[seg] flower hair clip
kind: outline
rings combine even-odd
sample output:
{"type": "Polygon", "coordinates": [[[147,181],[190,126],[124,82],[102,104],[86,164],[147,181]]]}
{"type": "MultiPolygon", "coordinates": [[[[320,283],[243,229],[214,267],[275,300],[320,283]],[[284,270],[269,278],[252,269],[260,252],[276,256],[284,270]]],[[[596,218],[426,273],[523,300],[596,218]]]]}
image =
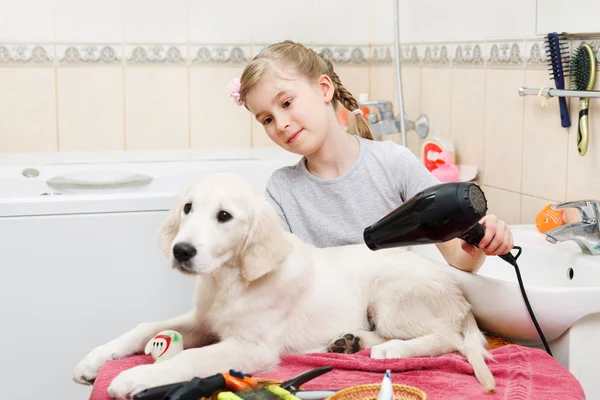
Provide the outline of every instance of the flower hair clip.
{"type": "Polygon", "coordinates": [[[234,78],[229,82],[228,87],[228,89],[232,98],[233,98],[235,103],[239,106],[243,105],[245,103],[241,100],[240,91],[241,85],[240,78],[234,78]]]}

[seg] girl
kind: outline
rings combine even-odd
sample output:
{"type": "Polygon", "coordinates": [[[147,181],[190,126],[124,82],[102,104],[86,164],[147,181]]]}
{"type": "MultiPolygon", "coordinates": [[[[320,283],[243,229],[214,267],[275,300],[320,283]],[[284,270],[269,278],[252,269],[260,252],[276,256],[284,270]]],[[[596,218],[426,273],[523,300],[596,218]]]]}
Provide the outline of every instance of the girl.
{"type": "MultiPolygon", "coordinates": [[[[330,61],[312,50],[290,40],[268,46],[248,64],[239,80],[233,80],[230,86],[231,95],[238,105],[244,105],[264,128],[271,140],[284,149],[303,156],[299,163],[275,171],[267,184],[266,195],[280,217],[283,228],[318,247],[363,243],[363,230],[424,189],[439,182],[408,149],[393,142],[374,140],[369,123],[365,120],[354,96],[343,86],[330,61]],[[335,109],[339,103],[355,115],[359,136],[347,134],[337,119],[335,109]]],[[[486,215],[481,222],[485,228],[485,235],[477,248],[457,239],[436,245],[448,264],[466,271],[476,272],[487,255],[506,254],[513,246],[512,235],[508,226],[493,215],[486,215]]]]}

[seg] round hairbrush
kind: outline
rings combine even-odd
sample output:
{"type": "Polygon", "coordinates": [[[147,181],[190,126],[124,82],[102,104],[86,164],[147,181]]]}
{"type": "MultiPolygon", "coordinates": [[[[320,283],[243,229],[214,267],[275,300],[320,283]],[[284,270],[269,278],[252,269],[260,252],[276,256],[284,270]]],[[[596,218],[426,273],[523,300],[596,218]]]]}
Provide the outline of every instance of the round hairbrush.
{"type": "MultiPolygon", "coordinates": [[[[574,50],[570,62],[571,86],[573,90],[579,90],[584,91],[593,89],[595,83],[596,71],[596,58],[592,47],[586,43],[582,43],[579,47],[574,50]]],[[[579,110],[577,143],[578,151],[581,156],[585,155],[587,151],[589,139],[589,120],[588,116],[589,108],[589,98],[585,97],[580,97],[578,110],[579,110]]]]}

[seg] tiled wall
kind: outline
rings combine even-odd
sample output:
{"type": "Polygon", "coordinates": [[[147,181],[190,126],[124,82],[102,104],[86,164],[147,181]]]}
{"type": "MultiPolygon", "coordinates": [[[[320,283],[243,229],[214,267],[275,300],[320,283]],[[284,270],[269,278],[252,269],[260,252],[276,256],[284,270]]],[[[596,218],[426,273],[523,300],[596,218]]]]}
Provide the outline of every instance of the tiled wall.
{"type": "MultiPolygon", "coordinates": [[[[484,187],[491,211],[509,223],[534,223],[535,214],[547,203],[588,198],[600,200],[600,99],[592,99],[590,110],[590,140],[587,154],[581,157],[577,151],[576,139],[577,133],[578,98],[569,99],[571,128],[561,128],[557,97],[548,99],[545,106],[538,96],[518,96],[519,87],[539,88],[555,86],[548,74],[542,40],[533,37],[517,42],[486,42],[461,44],[432,43],[424,45],[404,45],[404,53],[414,58],[404,64],[404,78],[421,82],[407,85],[405,96],[411,104],[420,104],[420,109],[408,110],[412,119],[420,113],[426,114],[441,127],[440,132],[453,140],[459,163],[479,165],[480,171],[478,180],[484,187]]],[[[418,154],[423,140],[411,133],[408,147],[418,154]]],[[[600,62],[600,40],[589,40],[597,55],[600,62]]],[[[576,47],[582,42],[575,39],[570,46],[576,47]]],[[[597,80],[595,89],[600,91],[600,84],[597,80]]]]}
{"type": "MultiPolygon", "coordinates": [[[[235,106],[224,89],[232,76],[239,76],[245,63],[266,44],[288,38],[300,41],[333,58],[342,81],[353,94],[369,93],[371,99],[392,100],[397,111],[395,76],[393,65],[393,0],[310,0],[292,3],[278,0],[170,0],[0,0],[0,153],[58,151],[164,149],[269,146],[273,145],[246,110],[235,106]]],[[[435,127],[453,139],[460,163],[479,165],[479,178],[489,199],[490,210],[511,223],[531,223],[535,214],[546,202],[589,197],[600,199],[600,179],[594,174],[600,170],[600,113],[595,112],[600,100],[592,100],[590,149],[585,157],[578,156],[575,146],[577,99],[570,99],[573,127],[561,129],[556,98],[542,108],[537,96],[519,97],[517,88],[550,86],[539,28],[551,29],[553,9],[540,8],[537,0],[506,0],[500,3],[474,0],[400,0],[400,15],[405,109],[410,119],[426,113],[435,127]]],[[[418,153],[422,141],[410,131],[409,147],[418,153]]]]}

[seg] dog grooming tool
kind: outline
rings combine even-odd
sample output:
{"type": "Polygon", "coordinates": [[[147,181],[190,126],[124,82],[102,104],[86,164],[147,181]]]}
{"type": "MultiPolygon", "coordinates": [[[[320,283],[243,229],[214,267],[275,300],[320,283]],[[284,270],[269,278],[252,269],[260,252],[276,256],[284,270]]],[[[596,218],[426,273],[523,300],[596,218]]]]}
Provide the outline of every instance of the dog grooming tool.
{"type": "MultiPolygon", "coordinates": [[[[568,76],[569,70],[569,52],[568,45],[565,40],[566,36],[563,34],[559,34],[555,32],[548,34],[545,38],[545,45],[548,65],[550,72],[550,76],[554,81],[557,89],[565,90],[565,82],[564,77],[568,76]]],[[[566,98],[564,97],[559,97],[559,103],[561,123],[561,127],[570,127],[571,123],[566,98]]]]}
{"type": "MultiPolygon", "coordinates": [[[[570,61],[571,83],[572,90],[592,90],[595,84],[596,72],[596,59],[595,54],[591,46],[586,43],[582,43],[578,48],[573,51],[573,55],[570,61]]],[[[577,140],[578,151],[581,156],[585,155],[587,151],[589,139],[589,121],[588,117],[589,107],[589,98],[585,97],[581,97],[579,101],[578,131],[577,140]]]]}

